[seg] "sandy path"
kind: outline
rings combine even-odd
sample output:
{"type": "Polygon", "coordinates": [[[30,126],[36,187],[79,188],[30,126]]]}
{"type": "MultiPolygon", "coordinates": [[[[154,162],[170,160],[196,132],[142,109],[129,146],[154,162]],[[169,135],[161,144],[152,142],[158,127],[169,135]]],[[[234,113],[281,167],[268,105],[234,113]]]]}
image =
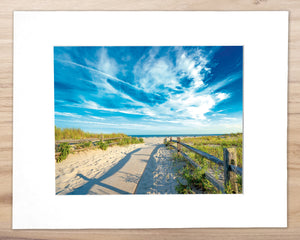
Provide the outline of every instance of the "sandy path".
{"type": "Polygon", "coordinates": [[[176,181],[175,176],[175,170],[170,159],[171,154],[162,143],[164,138],[145,138],[145,143],[126,146],[121,147],[117,146],[110,148],[106,151],[99,150],[95,150],[73,154],[69,155],[67,159],[61,163],[56,163],[56,193],[64,195],[67,194],[120,194],[141,193],[176,193],[175,190],[176,181]],[[146,166],[149,161],[149,166],[146,166]]]}
{"type": "Polygon", "coordinates": [[[175,188],[177,184],[177,171],[186,164],[183,162],[175,162],[172,159],[172,151],[168,150],[163,144],[159,144],[153,152],[150,158],[143,175],[138,185],[136,190],[136,194],[177,194],[175,188]]]}

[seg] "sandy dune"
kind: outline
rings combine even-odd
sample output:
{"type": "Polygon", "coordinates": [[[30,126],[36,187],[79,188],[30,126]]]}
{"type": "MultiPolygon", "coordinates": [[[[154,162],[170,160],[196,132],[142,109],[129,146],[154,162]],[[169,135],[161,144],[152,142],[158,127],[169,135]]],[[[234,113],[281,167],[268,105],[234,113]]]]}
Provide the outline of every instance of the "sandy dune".
{"type": "Polygon", "coordinates": [[[171,158],[171,152],[163,144],[163,138],[145,138],[145,143],[126,146],[117,146],[109,148],[105,151],[99,150],[91,150],[74,154],[70,154],[67,159],[60,163],[56,163],[56,194],[64,195],[67,194],[76,194],[80,195],[91,194],[129,194],[133,193],[142,194],[154,194],[175,193],[176,177],[175,178],[176,169],[171,158]]]}

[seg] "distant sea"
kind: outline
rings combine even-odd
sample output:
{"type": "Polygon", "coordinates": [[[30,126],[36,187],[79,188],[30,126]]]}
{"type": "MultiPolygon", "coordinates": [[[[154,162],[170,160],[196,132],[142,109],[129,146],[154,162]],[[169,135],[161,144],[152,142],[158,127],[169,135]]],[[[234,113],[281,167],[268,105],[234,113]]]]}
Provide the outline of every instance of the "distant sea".
{"type": "Polygon", "coordinates": [[[136,137],[146,137],[144,138],[151,137],[192,137],[209,136],[216,136],[225,135],[223,134],[172,134],[168,135],[129,135],[127,136],[136,137]]]}

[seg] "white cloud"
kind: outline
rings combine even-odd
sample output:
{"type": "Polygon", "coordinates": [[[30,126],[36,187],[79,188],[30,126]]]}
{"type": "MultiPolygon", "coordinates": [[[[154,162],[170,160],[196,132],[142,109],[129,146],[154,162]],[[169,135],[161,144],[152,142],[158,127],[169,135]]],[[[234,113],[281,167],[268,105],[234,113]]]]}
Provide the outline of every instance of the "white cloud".
{"type": "Polygon", "coordinates": [[[203,79],[205,77],[205,73],[211,70],[206,66],[213,52],[206,55],[200,50],[189,52],[185,51],[182,47],[175,47],[175,66],[172,62],[167,53],[162,56],[164,57],[160,57],[159,52],[159,48],[156,47],[149,50],[148,54],[143,56],[134,67],[135,81],[146,93],[163,92],[167,99],[165,103],[155,105],[151,107],[146,105],[145,104],[141,110],[144,114],[161,119],[169,118],[173,116],[180,119],[193,118],[191,119],[206,120],[205,114],[209,112],[216,103],[218,99],[214,96],[208,93],[202,94],[198,92],[198,89],[204,86],[203,79]],[[180,79],[186,77],[192,80],[191,86],[182,86],[180,79]],[[176,93],[178,87],[184,90],[184,92],[176,93]],[[170,89],[175,90],[175,93],[170,92],[170,89]]]}
{"type": "Polygon", "coordinates": [[[197,89],[203,86],[204,73],[201,73],[201,69],[207,72],[211,70],[205,66],[209,63],[210,54],[206,55],[199,49],[198,50],[193,52],[194,53],[189,53],[184,50],[180,47],[177,47],[177,52],[176,67],[178,72],[183,72],[182,76],[185,76],[193,80],[192,84],[192,88],[197,89]]]}
{"type": "Polygon", "coordinates": [[[125,128],[136,129],[138,127],[143,128],[147,128],[150,126],[145,124],[140,124],[122,123],[112,123],[102,122],[86,121],[74,120],[76,121],[68,120],[57,119],[56,121],[63,122],[79,123],[89,125],[97,125],[110,126],[114,128],[127,129],[125,128]]]}
{"type": "Polygon", "coordinates": [[[220,101],[224,100],[230,97],[230,94],[224,93],[217,93],[216,96],[216,98],[220,101]]]}
{"type": "Polygon", "coordinates": [[[147,93],[164,92],[168,90],[164,88],[176,89],[177,86],[180,86],[178,79],[176,76],[176,72],[172,63],[167,57],[163,57],[156,59],[158,52],[156,48],[150,50],[148,55],[142,57],[134,67],[134,72],[136,84],[147,93]]]}
{"type": "Polygon", "coordinates": [[[84,108],[96,110],[112,112],[124,113],[127,114],[140,115],[144,115],[144,114],[141,110],[129,109],[124,109],[106,108],[101,106],[95,102],[93,101],[87,100],[83,97],[82,96],[80,97],[83,102],[79,104],[75,104],[71,106],[75,107],[84,108]]]}
{"type": "Polygon", "coordinates": [[[237,118],[231,117],[223,117],[224,120],[239,120],[237,118]]]}
{"type": "MultiPolygon", "coordinates": [[[[151,49],[148,53],[141,57],[135,66],[133,72],[135,84],[130,83],[114,76],[123,69],[114,59],[110,58],[106,49],[99,50],[99,60],[93,63],[87,61],[87,66],[68,61],[67,63],[83,68],[95,73],[92,78],[93,83],[96,85],[99,99],[104,94],[116,95],[122,98],[122,103],[128,107],[112,108],[101,106],[100,102],[91,101],[81,97],[82,103],[71,105],[77,107],[102,111],[115,112],[127,114],[142,115],[148,116],[152,122],[170,123],[169,127],[182,126],[198,128],[211,124],[206,114],[211,112],[214,107],[220,102],[226,99],[230,98],[230,94],[222,92],[214,93],[217,90],[233,82],[241,77],[240,73],[228,77],[217,83],[206,88],[204,81],[206,74],[210,72],[210,68],[207,66],[214,52],[206,53],[200,50],[187,51],[181,47],[175,47],[175,59],[171,59],[167,52],[162,57],[159,54],[160,49],[156,47],[151,49]],[[147,94],[154,94],[157,96],[165,95],[166,99],[165,103],[157,103],[154,105],[148,105],[147,102],[136,100],[134,96],[121,90],[117,89],[111,81],[118,82],[136,90],[145,92],[147,94]],[[191,81],[190,85],[182,85],[181,79],[187,78],[191,81]]],[[[91,116],[98,120],[104,120],[103,118],[91,116]]],[[[229,117],[222,120],[235,120],[229,117]]],[[[221,114],[214,116],[219,118],[221,114]]],[[[110,124],[106,123],[101,122],[101,124],[110,124]]],[[[132,126],[128,123],[127,126],[132,126]]]]}
{"type": "Polygon", "coordinates": [[[65,112],[55,112],[55,115],[61,116],[72,117],[76,118],[80,118],[81,116],[77,114],[65,112]]]}
{"type": "Polygon", "coordinates": [[[92,118],[99,120],[104,120],[104,118],[95,116],[89,116],[92,118]]]}
{"type": "Polygon", "coordinates": [[[81,64],[76,63],[71,61],[67,61],[60,59],[55,59],[63,63],[69,64],[82,68],[89,70],[89,71],[97,73],[103,76],[101,79],[99,76],[94,76],[93,80],[92,78],[94,84],[99,87],[107,87],[109,86],[111,91],[113,91],[114,88],[109,85],[106,80],[107,79],[109,79],[113,81],[121,83],[130,87],[138,90],[142,90],[142,89],[125,81],[124,81],[113,76],[102,71],[95,69],[91,67],[85,66],[81,64]]]}
{"type": "Polygon", "coordinates": [[[97,69],[108,74],[112,76],[116,76],[120,67],[119,67],[117,63],[114,59],[109,57],[107,53],[107,49],[105,48],[101,48],[98,53],[99,59],[98,63],[97,64],[97,69]]]}

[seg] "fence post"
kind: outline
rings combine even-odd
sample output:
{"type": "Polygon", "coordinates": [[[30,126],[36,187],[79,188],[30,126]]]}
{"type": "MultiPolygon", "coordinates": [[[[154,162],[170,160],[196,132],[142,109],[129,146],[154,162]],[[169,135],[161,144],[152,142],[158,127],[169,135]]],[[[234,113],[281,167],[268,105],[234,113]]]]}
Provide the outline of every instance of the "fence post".
{"type": "Polygon", "coordinates": [[[104,140],[104,136],[105,135],[101,134],[101,142],[105,141],[104,140]]]}
{"type": "Polygon", "coordinates": [[[177,152],[179,155],[181,150],[180,137],[177,137],[177,152]]]}
{"type": "Polygon", "coordinates": [[[224,170],[224,175],[225,189],[227,185],[230,181],[231,187],[234,193],[238,193],[238,188],[237,184],[236,175],[234,172],[230,171],[229,170],[229,165],[232,165],[237,166],[237,160],[236,162],[237,157],[236,150],[235,148],[224,148],[223,151],[224,170]]]}
{"type": "Polygon", "coordinates": [[[132,137],[130,135],[130,144],[132,141],[132,137]]]}

